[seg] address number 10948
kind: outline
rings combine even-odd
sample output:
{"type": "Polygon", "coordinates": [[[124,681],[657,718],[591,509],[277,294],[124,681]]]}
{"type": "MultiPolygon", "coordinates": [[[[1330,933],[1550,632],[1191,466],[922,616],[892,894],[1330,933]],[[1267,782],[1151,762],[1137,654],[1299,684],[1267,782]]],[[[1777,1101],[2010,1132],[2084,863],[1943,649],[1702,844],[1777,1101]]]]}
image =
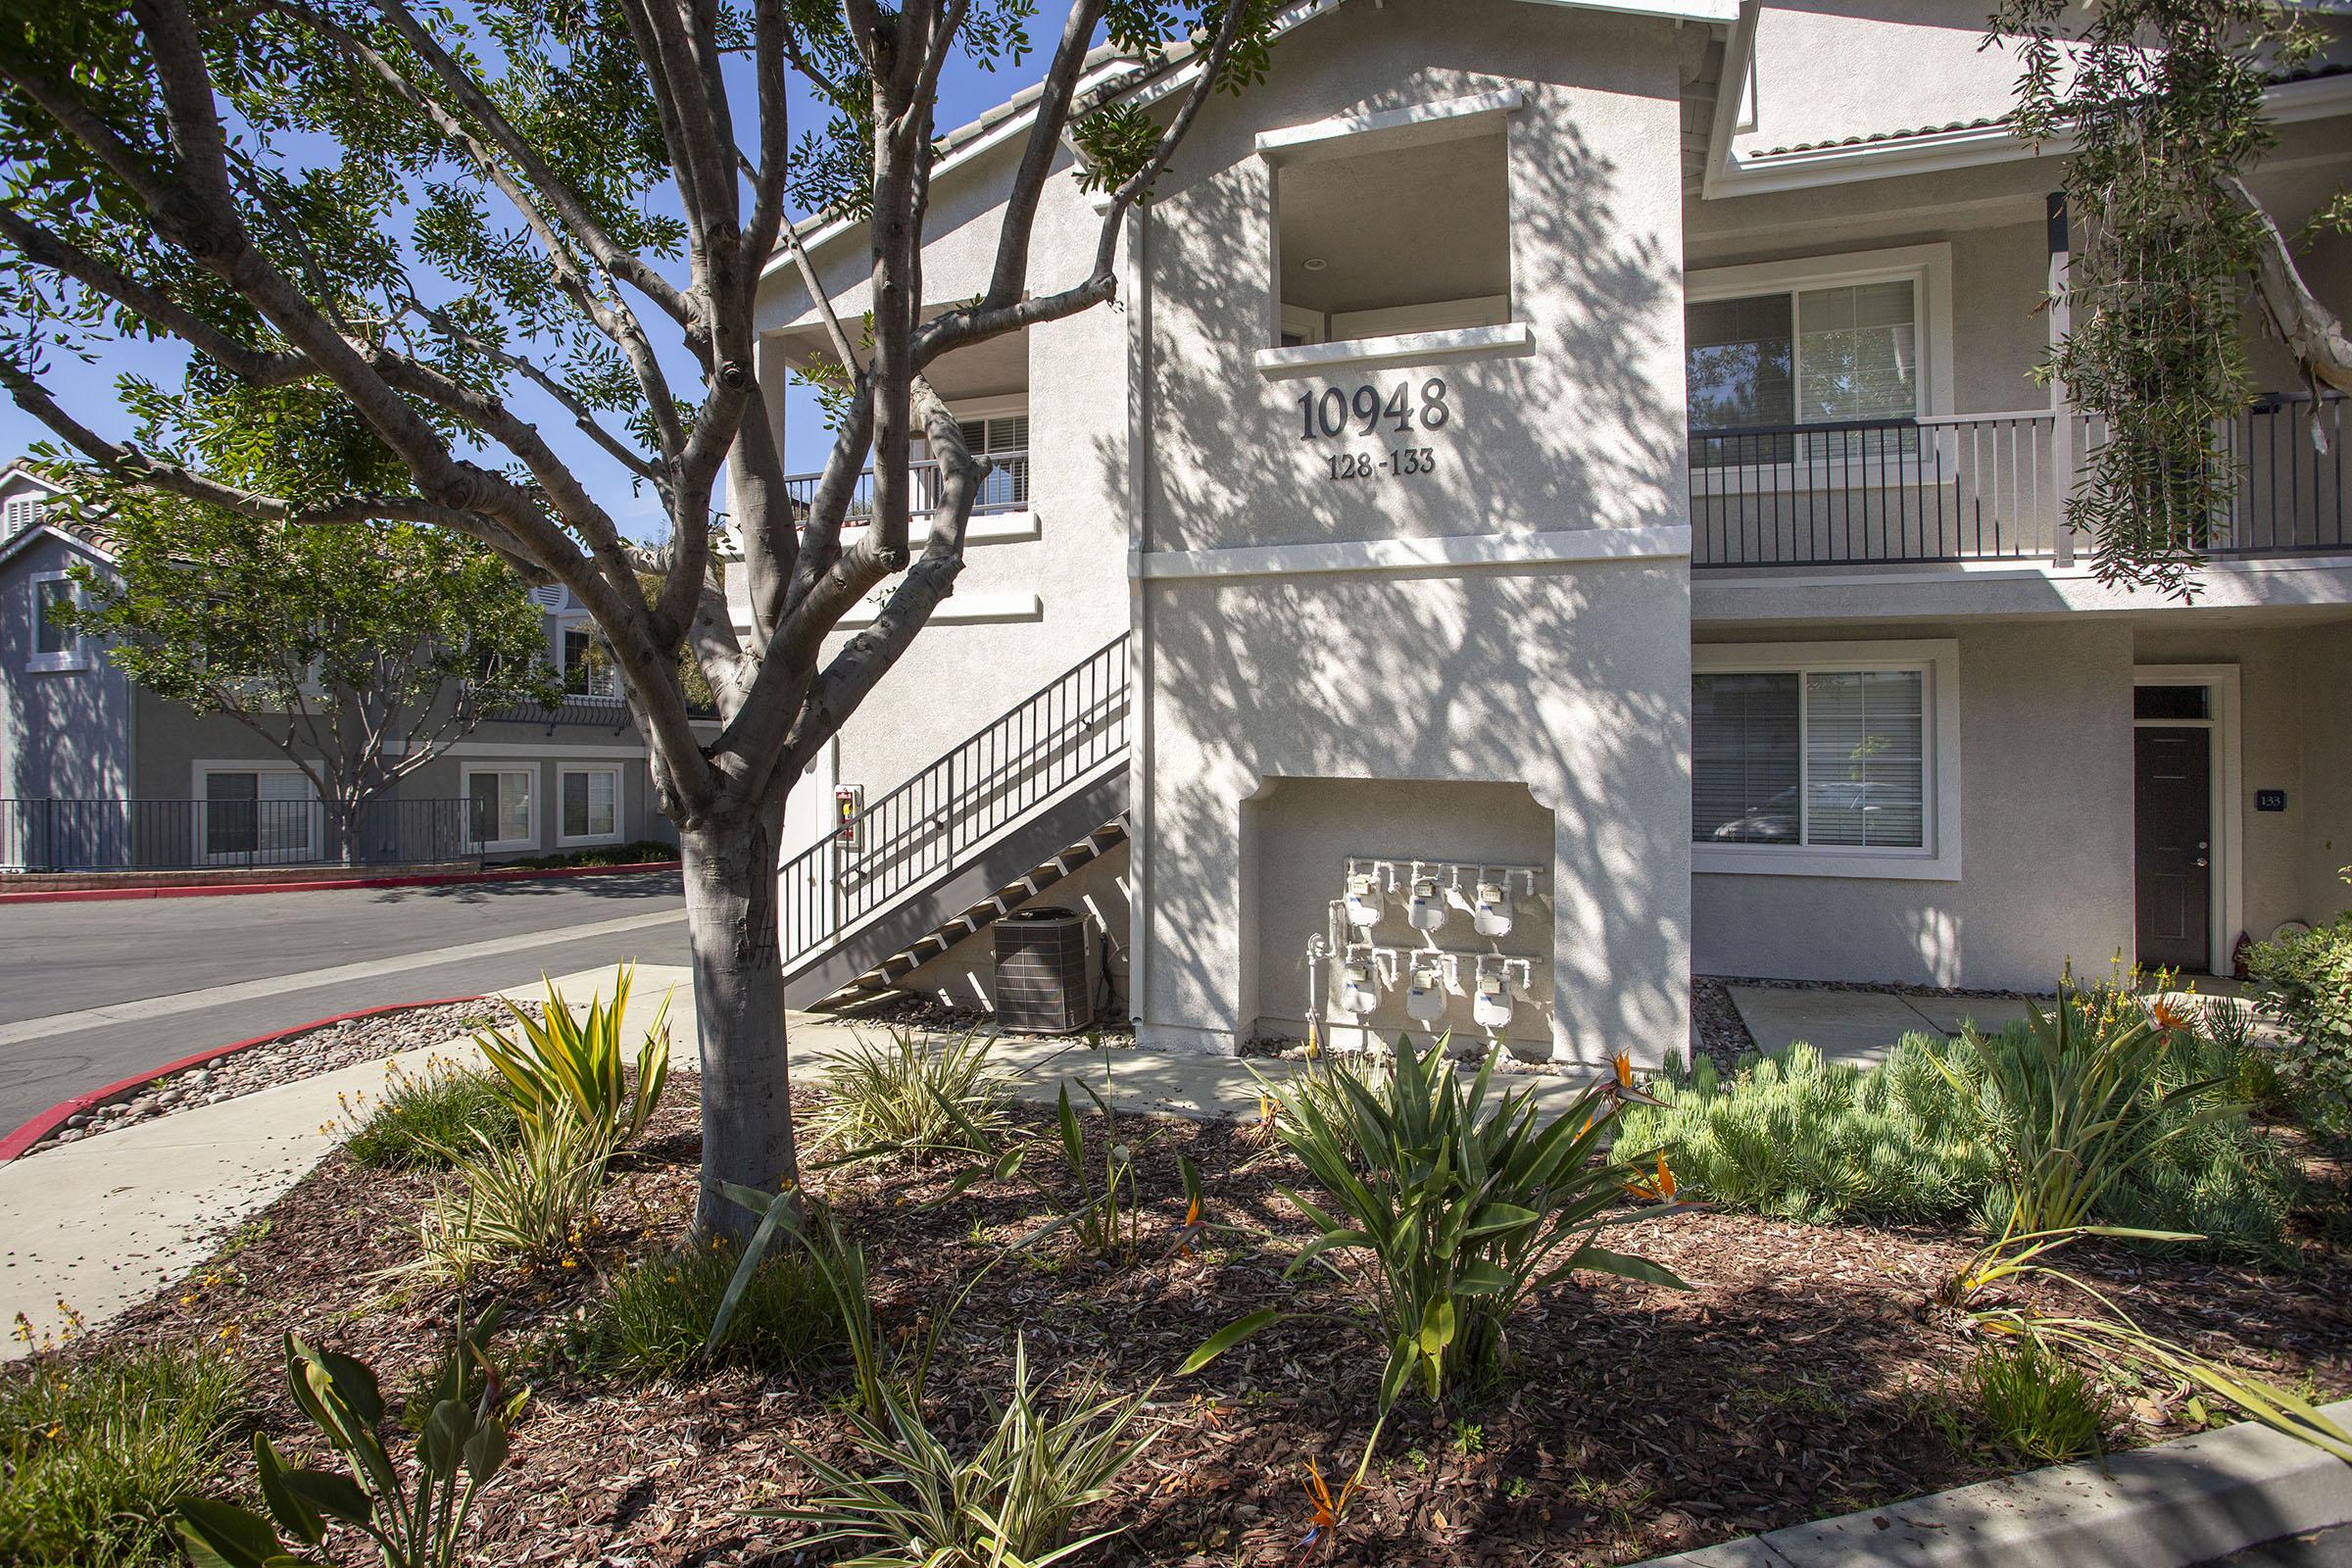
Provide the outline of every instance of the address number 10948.
{"type": "Polygon", "coordinates": [[[1336,387],[1302,394],[1297,402],[1301,413],[1301,439],[1335,439],[1349,434],[1368,436],[1385,422],[1397,434],[1410,433],[1415,427],[1432,432],[1445,427],[1450,419],[1446,382],[1433,376],[1421,384],[1417,405],[1413,400],[1409,382],[1399,382],[1385,398],[1378,387],[1367,384],[1356,387],[1351,394],[1336,387]]]}

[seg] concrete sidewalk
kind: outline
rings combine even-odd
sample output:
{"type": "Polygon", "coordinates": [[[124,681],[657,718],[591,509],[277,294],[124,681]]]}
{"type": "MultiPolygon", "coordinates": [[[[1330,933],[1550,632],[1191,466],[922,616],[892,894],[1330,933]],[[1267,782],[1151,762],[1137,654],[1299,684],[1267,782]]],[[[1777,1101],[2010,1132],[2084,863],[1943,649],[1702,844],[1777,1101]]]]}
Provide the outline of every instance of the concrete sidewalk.
{"type": "MultiPolygon", "coordinates": [[[[0,1165],[0,1319],[24,1311],[37,1336],[62,1324],[61,1301],[97,1329],[206,1260],[243,1224],[301,1181],[350,1131],[344,1103],[377,1093],[391,1070],[421,1072],[433,1059],[475,1065],[481,1058],[470,1039],[464,1038],[178,1113],[0,1165]]],[[[1250,1066],[1283,1077],[1295,1064],[1087,1048],[1082,1040],[1016,1037],[1004,1038],[991,1058],[1014,1074],[1019,1098],[1052,1102],[1065,1081],[1102,1087],[1106,1057],[1119,1109],[1204,1119],[1257,1115],[1257,1084],[1250,1066]]],[[[624,1024],[634,1033],[649,1027],[666,995],[676,1069],[696,1070],[693,999],[686,968],[641,965],[624,1024]]],[[[795,1012],[787,1020],[794,1061],[805,1082],[874,1027],[795,1012]]],[[[558,977],[566,1000],[579,1006],[612,979],[610,967],[558,977]]],[[[1584,1074],[1533,1078],[1541,1102],[1556,1109],[1583,1088],[1584,1074]]],[[[11,1339],[5,1356],[25,1354],[24,1345],[11,1339]]],[[[534,986],[507,994],[537,998],[534,986]]]]}

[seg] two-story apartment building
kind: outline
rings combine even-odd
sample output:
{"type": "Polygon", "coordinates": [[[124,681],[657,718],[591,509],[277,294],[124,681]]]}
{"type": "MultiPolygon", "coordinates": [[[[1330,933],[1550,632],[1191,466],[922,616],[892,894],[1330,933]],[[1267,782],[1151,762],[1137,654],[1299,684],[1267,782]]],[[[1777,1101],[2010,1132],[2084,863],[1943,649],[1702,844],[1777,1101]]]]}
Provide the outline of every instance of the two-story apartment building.
{"type": "MultiPolygon", "coordinates": [[[[104,572],[114,564],[106,528],[73,516],[50,482],[23,465],[0,470],[0,869],[139,869],[302,863],[331,858],[326,816],[301,767],[254,729],[227,714],[204,714],[137,686],[56,613],[79,592],[70,573],[77,565],[104,572]]],[[[373,862],[518,858],[672,835],[652,798],[645,749],[607,667],[592,656],[592,621],[564,588],[533,590],[544,612],[549,655],[564,671],[564,695],[556,709],[487,691],[448,692],[443,701],[474,704],[473,726],[369,806],[361,824],[361,858],[373,862]]]]}
{"type": "MultiPolygon", "coordinates": [[[[948,357],[933,378],[1000,465],[956,591],[801,790],[784,879],[786,970],[804,1002],[854,982],[987,1002],[990,919],[1031,898],[1087,911],[1145,1044],[1226,1051],[1256,1036],[1448,1028],[1541,1056],[1657,1055],[1685,1041],[1691,973],[2045,990],[2068,957],[2228,973],[2238,939],[2342,908],[2352,834],[2352,528],[2342,402],[2315,399],[2274,343],[2253,349],[2265,396],[2230,426],[2242,479],[2191,603],[2102,585],[2062,505],[2100,430],[2033,374],[2066,317],[2049,302],[2068,250],[2061,146],[2036,152],[2008,131],[2017,57],[1985,46],[1986,0],[1322,1],[1291,12],[1261,88],[1209,101],[1174,168],[1125,229],[1118,303],[948,357]],[[861,815],[833,836],[836,788],[861,815]]],[[[980,293],[1028,114],[1021,98],[952,135],[932,187],[924,286],[938,305],[980,293]]],[[[2279,143],[2250,183],[2290,231],[2352,172],[2352,48],[2270,91],[2279,143]]],[[[1036,286],[1082,275],[1100,218],[1074,178],[1058,178],[1035,226],[1036,286]]],[[[771,385],[826,350],[793,268],[766,278],[761,368],[771,385]]],[[[845,317],[864,308],[864,236],[842,222],[812,236],[811,257],[845,317]]],[[[2306,274],[2332,308],[2352,307],[2352,245],[2319,240],[2306,274]]],[[[1181,57],[1101,68],[1149,105],[1187,81],[1181,57]]]]}

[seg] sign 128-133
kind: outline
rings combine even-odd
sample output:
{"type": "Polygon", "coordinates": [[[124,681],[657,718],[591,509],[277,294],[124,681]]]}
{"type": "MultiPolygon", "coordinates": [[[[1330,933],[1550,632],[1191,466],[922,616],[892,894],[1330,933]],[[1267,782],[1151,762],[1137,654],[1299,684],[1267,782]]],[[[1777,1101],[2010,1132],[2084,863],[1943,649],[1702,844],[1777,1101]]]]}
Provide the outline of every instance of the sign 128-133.
{"type": "MultiPolygon", "coordinates": [[[[1445,379],[1434,376],[1420,383],[1417,402],[1410,382],[1399,382],[1384,396],[1380,388],[1366,383],[1349,392],[1334,387],[1303,393],[1298,399],[1302,440],[1371,437],[1377,432],[1409,437],[1421,431],[1434,432],[1447,427],[1451,418],[1445,379]]],[[[1327,456],[1334,479],[1368,478],[1377,470],[1398,477],[1435,471],[1435,453],[1428,447],[1405,447],[1391,452],[1385,461],[1369,453],[1343,453],[1327,456]]]]}

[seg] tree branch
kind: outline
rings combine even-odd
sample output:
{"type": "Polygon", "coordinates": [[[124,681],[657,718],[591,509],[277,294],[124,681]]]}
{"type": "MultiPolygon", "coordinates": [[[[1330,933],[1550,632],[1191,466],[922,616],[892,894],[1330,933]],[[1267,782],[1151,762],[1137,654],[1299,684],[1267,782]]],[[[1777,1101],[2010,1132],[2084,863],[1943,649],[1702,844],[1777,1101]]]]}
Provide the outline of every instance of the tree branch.
{"type": "MultiPolygon", "coordinates": [[[[2307,284],[2280,228],[2240,178],[2231,175],[2224,186],[2250,214],[2256,222],[2262,250],[2256,285],[2274,328],[2310,376],[2342,392],[2352,393],[2352,338],[2347,337],[2342,321],[2318,299],[2307,284]]],[[[2319,424],[2314,422],[2315,439],[2319,439],[2319,424]]]]}

